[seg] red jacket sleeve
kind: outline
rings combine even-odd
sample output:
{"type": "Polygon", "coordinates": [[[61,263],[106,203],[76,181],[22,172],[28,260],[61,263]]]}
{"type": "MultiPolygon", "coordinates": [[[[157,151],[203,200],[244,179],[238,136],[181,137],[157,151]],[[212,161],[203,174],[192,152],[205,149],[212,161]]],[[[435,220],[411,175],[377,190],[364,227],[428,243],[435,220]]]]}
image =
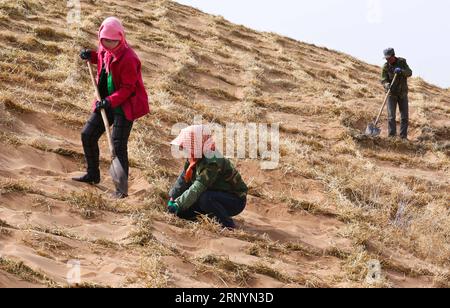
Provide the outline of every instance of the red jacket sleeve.
{"type": "Polygon", "coordinates": [[[98,53],[95,51],[91,51],[91,55],[90,60],[91,63],[97,65],[98,63],[98,53]]]}
{"type": "Polygon", "coordinates": [[[110,103],[112,108],[115,108],[121,105],[136,92],[137,85],[139,78],[139,74],[140,64],[138,60],[133,58],[124,59],[124,62],[121,66],[120,77],[118,78],[119,82],[118,87],[114,93],[108,97],[110,103]]]}

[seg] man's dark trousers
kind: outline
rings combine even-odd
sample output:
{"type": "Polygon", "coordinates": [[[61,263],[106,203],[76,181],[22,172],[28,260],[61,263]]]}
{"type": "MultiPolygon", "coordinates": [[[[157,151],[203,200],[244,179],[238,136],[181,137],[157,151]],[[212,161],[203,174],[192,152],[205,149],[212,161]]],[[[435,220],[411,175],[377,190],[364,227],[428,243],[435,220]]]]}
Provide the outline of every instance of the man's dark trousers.
{"type": "Polygon", "coordinates": [[[408,137],[409,117],[409,106],[408,95],[404,96],[389,96],[387,105],[388,111],[388,126],[389,136],[393,137],[397,135],[396,115],[397,105],[398,105],[401,116],[400,137],[405,139],[408,137]]]}

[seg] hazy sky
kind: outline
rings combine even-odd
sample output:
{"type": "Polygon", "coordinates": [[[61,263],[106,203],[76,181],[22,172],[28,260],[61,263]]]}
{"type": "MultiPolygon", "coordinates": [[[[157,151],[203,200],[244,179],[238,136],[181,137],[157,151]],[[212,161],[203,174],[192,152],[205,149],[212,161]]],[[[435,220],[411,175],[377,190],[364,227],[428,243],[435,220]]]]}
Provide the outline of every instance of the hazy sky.
{"type": "Polygon", "coordinates": [[[274,32],[307,42],[344,52],[357,57],[367,62],[380,65],[384,62],[382,52],[385,47],[395,47],[397,55],[407,59],[416,76],[419,76],[430,82],[445,88],[450,87],[450,1],[445,0],[340,0],[184,0],[176,0],[180,3],[195,7],[205,12],[222,16],[232,22],[244,25],[257,30],[274,32]]]}

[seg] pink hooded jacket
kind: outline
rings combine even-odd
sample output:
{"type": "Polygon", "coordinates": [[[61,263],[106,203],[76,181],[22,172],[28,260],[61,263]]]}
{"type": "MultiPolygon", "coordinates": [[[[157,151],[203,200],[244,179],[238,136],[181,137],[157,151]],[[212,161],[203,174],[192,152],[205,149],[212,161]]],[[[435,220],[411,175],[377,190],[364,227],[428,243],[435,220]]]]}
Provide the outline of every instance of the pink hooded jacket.
{"type": "MultiPolygon", "coordinates": [[[[111,104],[112,109],[121,106],[127,120],[133,121],[147,115],[150,111],[148,96],[143,81],[141,70],[141,63],[137,55],[128,45],[125,36],[124,28],[117,18],[110,17],[103,22],[98,32],[99,44],[99,51],[91,53],[91,62],[97,65],[97,83],[99,80],[103,64],[104,62],[107,73],[112,72],[115,92],[107,98],[111,104]],[[119,40],[120,44],[113,50],[106,49],[102,44],[101,39],[119,40]]],[[[93,104],[93,110],[95,110],[95,101],[93,104]]]]}

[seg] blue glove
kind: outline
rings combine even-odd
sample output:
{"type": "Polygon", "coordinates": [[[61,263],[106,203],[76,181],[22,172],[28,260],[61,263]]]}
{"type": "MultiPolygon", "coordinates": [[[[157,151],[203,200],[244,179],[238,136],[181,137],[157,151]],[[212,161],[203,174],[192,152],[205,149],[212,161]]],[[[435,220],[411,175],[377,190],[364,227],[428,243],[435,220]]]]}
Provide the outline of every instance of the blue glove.
{"type": "Polygon", "coordinates": [[[83,49],[85,50],[82,50],[80,54],[80,58],[83,60],[87,60],[87,61],[91,60],[91,50],[87,49],[83,49]]]}
{"type": "Polygon", "coordinates": [[[404,71],[400,68],[396,68],[394,71],[395,74],[402,74],[403,72],[404,71]]]}
{"type": "Polygon", "coordinates": [[[104,99],[100,101],[97,101],[96,103],[96,107],[95,111],[98,112],[102,109],[106,109],[110,108],[110,101],[109,103],[108,99],[104,99]]]}
{"type": "Polygon", "coordinates": [[[170,200],[168,203],[168,212],[172,214],[177,214],[179,210],[179,208],[178,204],[174,201],[170,200]]]}

